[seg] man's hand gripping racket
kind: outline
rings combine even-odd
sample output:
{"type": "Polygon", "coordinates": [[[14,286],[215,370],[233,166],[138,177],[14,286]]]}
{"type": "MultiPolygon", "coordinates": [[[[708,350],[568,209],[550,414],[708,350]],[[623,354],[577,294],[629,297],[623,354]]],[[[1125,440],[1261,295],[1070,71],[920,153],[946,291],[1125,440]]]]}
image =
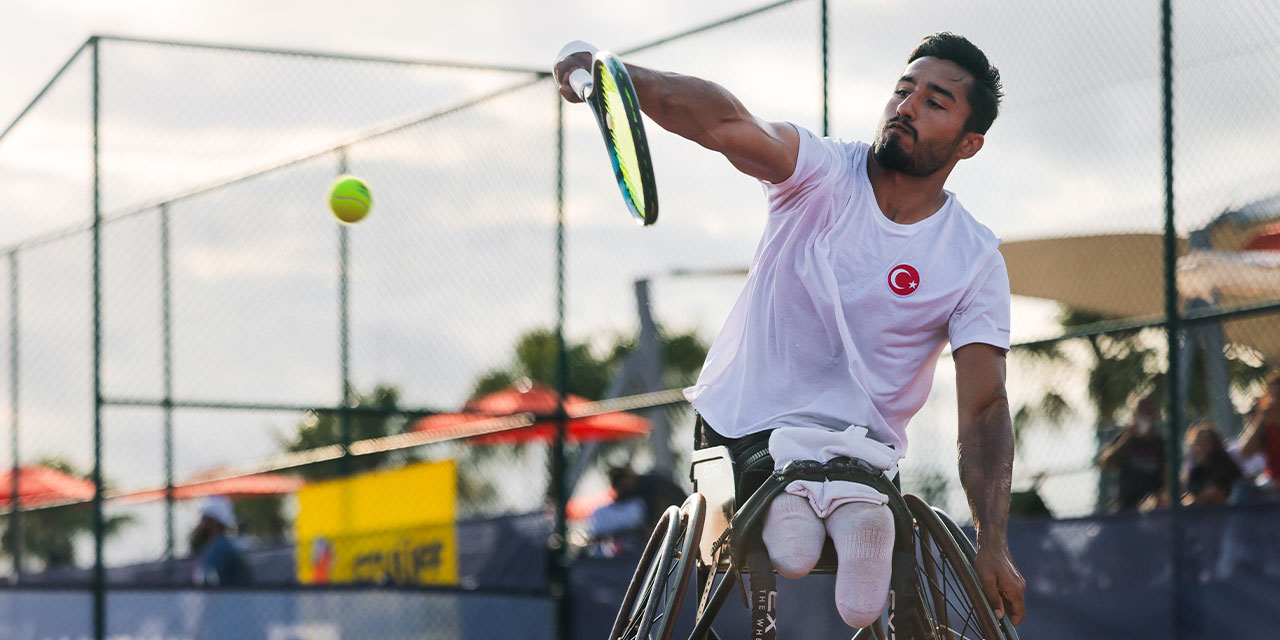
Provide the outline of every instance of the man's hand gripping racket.
{"type": "Polygon", "coordinates": [[[643,225],[651,225],[657,220],[658,206],[653,169],[635,90],[623,63],[610,52],[599,50],[583,41],[575,41],[566,45],[557,57],[553,73],[566,100],[586,102],[594,112],[624,200],[633,217],[643,225]]]}

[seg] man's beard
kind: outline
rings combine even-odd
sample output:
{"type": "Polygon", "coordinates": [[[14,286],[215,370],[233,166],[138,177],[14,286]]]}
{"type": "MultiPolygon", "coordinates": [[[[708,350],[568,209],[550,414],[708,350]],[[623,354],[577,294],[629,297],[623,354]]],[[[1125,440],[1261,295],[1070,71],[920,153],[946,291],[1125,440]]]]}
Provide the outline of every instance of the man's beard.
{"type": "MultiPolygon", "coordinates": [[[[880,134],[872,145],[871,150],[873,157],[882,168],[901,172],[914,177],[925,177],[931,175],[946,166],[954,149],[955,144],[945,145],[936,141],[922,142],[917,138],[914,153],[908,153],[896,138],[890,138],[887,134],[886,129],[888,122],[880,129],[880,134]]],[[[898,136],[907,135],[903,132],[899,132],[898,136]]]]}

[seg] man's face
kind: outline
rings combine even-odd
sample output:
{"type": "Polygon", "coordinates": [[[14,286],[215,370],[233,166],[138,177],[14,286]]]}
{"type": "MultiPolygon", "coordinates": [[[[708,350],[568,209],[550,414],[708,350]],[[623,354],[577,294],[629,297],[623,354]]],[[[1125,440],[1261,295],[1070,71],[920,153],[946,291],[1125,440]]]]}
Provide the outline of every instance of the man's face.
{"type": "Polygon", "coordinates": [[[925,56],[910,63],[897,83],[878,126],[872,149],[876,161],[884,168],[919,177],[931,175],[956,160],[976,153],[976,147],[970,153],[965,145],[967,137],[977,136],[977,147],[981,146],[981,134],[965,132],[964,127],[971,110],[966,93],[974,79],[971,74],[952,62],[925,56]]]}

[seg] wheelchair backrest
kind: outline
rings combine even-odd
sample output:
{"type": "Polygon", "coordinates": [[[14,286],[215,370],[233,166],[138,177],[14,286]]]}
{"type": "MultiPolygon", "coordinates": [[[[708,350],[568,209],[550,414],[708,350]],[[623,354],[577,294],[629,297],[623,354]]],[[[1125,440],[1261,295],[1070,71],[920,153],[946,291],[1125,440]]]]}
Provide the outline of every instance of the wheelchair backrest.
{"type": "Polygon", "coordinates": [[[693,450],[690,474],[694,492],[701,492],[706,500],[706,515],[699,545],[699,555],[703,566],[712,566],[712,547],[728,527],[736,510],[735,491],[735,477],[732,459],[729,451],[724,445],[693,450]]]}

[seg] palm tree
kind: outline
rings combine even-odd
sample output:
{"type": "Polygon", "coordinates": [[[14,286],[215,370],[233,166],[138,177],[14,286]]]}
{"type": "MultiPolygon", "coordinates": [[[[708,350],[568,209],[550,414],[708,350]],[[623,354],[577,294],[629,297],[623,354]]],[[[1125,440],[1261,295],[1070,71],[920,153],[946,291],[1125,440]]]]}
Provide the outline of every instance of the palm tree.
{"type": "MultiPolygon", "coordinates": [[[[376,412],[352,414],[348,417],[351,441],[355,441],[403,433],[409,421],[396,413],[400,393],[396,387],[384,384],[376,386],[370,393],[353,392],[352,406],[358,408],[372,408],[376,412]]],[[[282,443],[286,451],[297,452],[341,443],[343,423],[340,414],[325,412],[312,414],[296,426],[294,435],[282,443]]],[[[349,471],[353,473],[373,471],[395,463],[402,464],[407,461],[405,453],[383,452],[355,457],[349,461],[335,460],[317,463],[300,468],[299,473],[312,481],[341,477],[344,464],[350,464],[349,471]]]]}
{"type": "MultiPolygon", "coordinates": [[[[373,408],[375,412],[354,414],[348,417],[351,441],[356,441],[402,433],[409,422],[396,412],[400,391],[394,386],[382,384],[367,393],[353,392],[352,407],[373,408]]],[[[287,540],[290,524],[284,513],[284,498],[279,495],[259,498],[245,498],[233,500],[235,512],[246,533],[265,543],[278,543],[287,540]]],[[[289,452],[298,452],[341,443],[343,423],[340,414],[326,412],[312,414],[297,424],[293,436],[281,440],[281,447],[289,452]]],[[[325,480],[342,476],[346,464],[350,473],[367,472],[416,460],[414,454],[403,452],[383,452],[355,457],[349,461],[335,460],[312,464],[297,469],[299,474],[311,480],[325,480]]]]}

